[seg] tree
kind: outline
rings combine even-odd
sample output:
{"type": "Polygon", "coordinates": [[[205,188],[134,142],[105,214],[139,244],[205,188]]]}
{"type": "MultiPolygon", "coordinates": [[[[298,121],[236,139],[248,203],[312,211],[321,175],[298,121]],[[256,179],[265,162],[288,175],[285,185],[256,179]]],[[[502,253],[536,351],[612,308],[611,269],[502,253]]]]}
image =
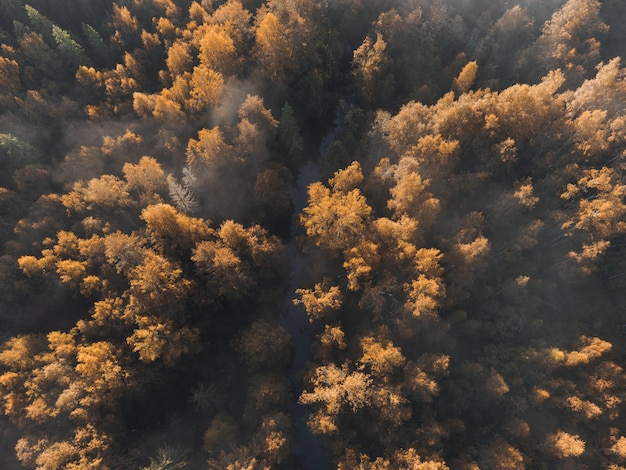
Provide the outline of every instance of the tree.
{"type": "Polygon", "coordinates": [[[600,43],[596,36],[607,31],[607,25],[600,19],[600,3],[596,0],[570,0],[552,15],[551,19],[544,24],[541,35],[536,42],[540,52],[540,56],[547,70],[553,70],[559,67],[563,69],[574,71],[582,76],[599,62],[600,43]]]}
{"type": "Polygon", "coordinates": [[[18,62],[8,58],[0,56],[0,95],[10,95],[18,92],[22,88],[20,80],[20,71],[18,62]]]}
{"type": "Polygon", "coordinates": [[[566,235],[571,236],[574,230],[582,231],[586,236],[581,250],[571,252],[570,257],[576,261],[584,272],[590,272],[596,259],[603,254],[610,245],[610,239],[623,233],[626,228],[626,223],[622,220],[626,210],[626,206],[622,202],[626,187],[616,180],[617,175],[615,169],[603,167],[599,170],[595,169],[583,170],[582,175],[576,185],[569,183],[566,191],[561,194],[561,198],[565,200],[578,199],[578,209],[568,220],[562,224],[561,228],[569,231],[566,235]]]}
{"type": "Polygon", "coordinates": [[[597,337],[593,337],[581,336],[580,338],[581,348],[570,352],[566,354],[565,365],[570,367],[588,363],[593,360],[598,358],[606,352],[612,349],[612,344],[597,337]]]}
{"type": "Polygon", "coordinates": [[[203,63],[193,68],[193,72],[189,81],[190,90],[188,99],[184,104],[190,111],[198,113],[206,111],[217,103],[221,96],[224,84],[224,79],[221,73],[211,69],[203,63]]]}
{"type": "Polygon", "coordinates": [[[360,340],[360,342],[363,353],[359,361],[359,370],[368,370],[371,375],[384,382],[389,380],[389,378],[394,369],[400,367],[405,363],[405,359],[401,352],[400,348],[394,346],[392,342],[386,339],[381,340],[373,337],[365,337],[360,340]]]}
{"type": "Polygon", "coordinates": [[[256,19],[257,25],[255,33],[255,41],[254,54],[265,75],[271,80],[281,80],[287,72],[293,59],[293,51],[285,33],[284,27],[274,13],[266,10],[261,14],[257,14],[256,19]]]}
{"type": "Polygon", "coordinates": [[[418,221],[421,230],[426,231],[438,215],[440,202],[433,194],[427,191],[430,181],[422,179],[418,172],[407,170],[400,172],[396,180],[396,185],[390,189],[391,196],[386,205],[395,212],[396,219],[406,215],[418,221]]]}
{"type": "Polygon", "coordinates": [[[450,357],[442,354],[424,354],[415,361],[407,361],[404,371],[405,379],[402,386],[406,394],[424,402],[430,402],[439,394],[440,388],[438,380],[449,375],[449,367],[450,357]]]}
{"type": "Polygon", "coordinates": [[[214,295],[235,303],[248,298],[252,293],[258,302],[271,302],[278,289],[282,292],[282,287],[273,281],[278,276],[282,276],[284,271],[281,246],[277,239],[258,226],[247,228],[230,220],[223,223],[217,232],[215,237],[198,243],[193,251],[192,261],[194,261],[196,270],[205,280],[209,289],[214,295]]]}
{"type": "Polygon", "coordinates": [[[137,353],[139,358],[142,362],[149,363],[162,360],[165,365],[171,367],[181,356],[190,352],[198,341],[200,331],[184,326],[180,328],[175,328],[171,321],[159,322],[142,321],[142,325],[134,330],[133,334],[127,338],[127,342],[133,351],[137,353]]]}
{"type": "Polygon", "coordinates": [[[203,241],[196,246],[191,259],[195,264],[197,272],[207,278],[207,284],[216,295],[232,301],[237,301],[248,295],[254,282],[251,276],[248,265],[239,258],[231,248],[219,242],[209,241],[203,241]]]}
{"type": "Polygon", "coordinates": [[[141,263],[132,269],[129,274],[129,307],[134,314],[144,316],[153,316],[170,308],[171,314],[182,308],[183,302],[191,288],[191,282],[183,277],[182,269],[175,263],[152,251],[147,251],[141,263]]]}
{"type": "Polygon", "coordinates": [[[283,366],[288,363],[290,356],[289,351],[291,343],[291,338],[286,329],[279,325],[262,320],[257,320],[244,330],[240,337],[236,340],[235,347],[243,356],[251,371],[260,368],[271,368],[283,366]]]}
{"type": "Polygon", "coordinates": [[[468,92],[473,85],[475,81],[478,68],[476,61],[471,61],[466,64],[461,71],[458,76],[454,79],[453,84],[453,89],[458,95],[468,92]]]}
{"type": "Polygon", "coordinates": [[[288,459],[290,446],[292,438],[292,426],[291,421],[285,413],[279,412],[263,416],[261,425],[255,437],[260,444],[260,455],[264,457],[264,465],[279,465],[288,459]]]}
{"type": "MultiPolygon", "coordinates": [[[[316,245],[333,251],[338,250],[345,250],[355,246],[365,230],[366,221],[373,210],[367,205],[367,201],[358,188],[345,192],[341,190],[342,183],[338,183],[339,187],[330,189],[319,183],[314,183],[308,187],[309,204],[303,211],[300,217],[300,221],[305,228],[307,235],[316,245]]],[[[336,173],[334,181],[339,182],[344,174],[344,170],[336,173]]],[[[329,180],[329,184],[333,185],[333,180],[329,180]]]]}
{"type": "Polygon", "coordinates": [[[500,468],[504,470],[522,470],[526,467],[524,463],[524,458],[521,452],[501,437],[497,437],[487,448],[481,451],[481,457],[479,460],[479,465],[483,468],[500,468]]]}
{"type": "Polygon", "coordinates": [[[108,263],[116,268],[116,272],[128,275],[130,271],[142,263],[146,254],[145,241],[136,234],[127,235],[119,231],[107,235],[104,239],[105,253],[108,263]]]}
{"type": "Polygon", "coordinates": [[[165,174],[157,160],[152,157],[147,156],[143,156],[137,164],[125,163],[122,170],[128,186],[129,191],[139,193],[140,203],[143,206],[160,202],[160,197],[159,193],[165,189],[166,183],[165,174]]]}
{"type": "Polygon", "coordinates": [[[299,165],[303,147],[303,143],[300,128],[295,116],[293,109],[287,101],[281,111],[280,119],[277,130],[278,138],[280,143],[281,151],[284,157],[286,165],[290,168],[299,165]]]}
{"type": "Polygon", "coordinates": [[[187,459],[188,450],[183,448],[178,448],[169,446],[158,448],[156,457],[150,457],[150,465],[146,467],[142,467],[142,470],[177,470],[185,468],[189,465],[189,461],[187,459]]]}
{"type": "Polygon", "coordinates": [[[190,139],[187,148],[187,166],[196,174],[202,174],[204,170],[223,166],[231,161],[231,147],[224,141],[224,137],[218,126],[211,129],[201,129],[198,133],[198,139],[190,139]]]}
{"type": "Polygon", "coordinates": [[[94,27],[89,24],[81,23],[82,32],[86,39],[90,52],[90,57],[93,57],[98,65],[109,65],[111,61],[111,50],[105,42],[100,34],[94,27]]]}
{"type": "Polygon", "coordinates": [[[548,434],[546,437],[546,441],[550,450],[557,458],[562,459],[572,457],[579,457],[585,452],[585,441],[581,440],[579,436],[570,434],[562,430],[560,430],[553,434],[548,434]]]}
{"type": "Polygon", "coordinates": [[[193,213],[197,208],[197,202],[192,189],[178,183],[173,176],[169,175],[167,181],[170,195],[177,209],[186,214],[193,213]]]}
{"type": "Polygon", "coordinates": [[[316,405],[317,410],[309,417],[308,423],[309,427],[313,432],[323,434],[334,434],[338,432],[336,421],[338,415],[346,408],[356,411],[370,404],[372,379],[367,374],[350,370],[348,364],[343,364],[340,368],[333,363],[315,368],[315,374],[311,381],[313,388],[312,392],[304,391],[300,396],[300,403],[305,404],[316,405]]]}
{"type": "Polygon", "coordinates": [[[327,313],[331,311],[338,310],[342,304],[342,296],[339,287],[335,286],[329,286],[329,280],[327,279],[324,284],[316,283],[313,289],[298,289],[294,292],[301,298],[292,300],[295,305],[303,305],[310,321],[318,320],[322,320],[327,313]]]}
{"type": "Polygon", "coordinates": [[[128,50],[137,43],[137,33],[139,29],[139,25],[137,17],[132,14],[126,6],[121,6],[114,2],[112,5],[112,25],[115,32],[111,39],[111,41],[128,50]]]}
{"type": "Polygon", "coordinates": [[[428,134],[421,137],[417,140],[417,144],[413,146],[404,153],[404,158],[409,157],[414,158],[417,163],[417,170],[420,176],[426,179],[430,182],[430,186],[440,194],[445,191],[444,182],[449,174],[453,171],[459,160],[460,146],[458,140],[446,140],[439,134],[428,134]]]}
{"type": "Polygon", "coordinates": [[[74,184],[72,192],[60,197],[64,206],[70,211],[80,213],[93,211],[97,213],[101,211],[108,212],[130,207],[133,203],[128,192],[126,183],[120,179],[112,175],[104,175],[99,178],[92,179],[86,184],[81,181],[74,184]]]}
{"type": "Polygon", "coordinates": [[[353,65],[353,73],[359,82],[363,94],[368,101],[372,101],[378,95],[381,78],[385,73],[385,66],[388,60],[385,53],[387,45],[380,33],[376,37],[375,41],[367,36],[359,48],[354,51],[353,65]]]}
{"type": "Polygon", "coordinates": [[[181,75],[190,69],[193,62],[193,58],[191,54],[191,48],[189,43],[179,40],[177,40],[168,48],[166,62],[167,68],[171,77],[175,77],[181,75]]]}
{"type": "Polygon", "coordinates": [[[52,34],[55,40],[61,59],[65,62],[66,66],[73,67],[77,67],[80,65],[88,63],[84,53],[82,46],[75,41],[68,32],[55,25],[52,28],[52,34]]]}
{"type": "Polygon", "coordinates": [[[199,243],[207,239],[213,234],[213,230],[204,219],[192,217],[178,211],[173,207],[167,204],[161,203],[149,206],[142,210],[141,217],[145,222],[147,234],[150,238],[154,246],[165,253],[172,251],[181,250],[188,252],[192,249],[199,243]]]}
{"type": "Polygon", "coordinates": [[[252,15],[248,10],[244,8],[241,1],[237,0],[228,0],[219,6],[212,14],[210,20],[224,28],[228,35],[232,39],[239,57],[249,54],[249,45],[254,36],[254,31],[251,23],[252,15]]]}
{"type": "Polygon", "coordinates": [[[38,149],[26,142],[11,134],[0,133],[0,160],[3,160],[10,169],[18,168],[33,163],[35,163],[42,157],[38,149]]]}
{"type": "Polygon", "coordinates": [[[203,26],[196,31],[197,42],[199,51],[198,58],[201,64],[211,69],[229,76],[235,74],[237,70],[237,58],[235,44],[225,28],[218,25],[213,24],[203,26]]]}

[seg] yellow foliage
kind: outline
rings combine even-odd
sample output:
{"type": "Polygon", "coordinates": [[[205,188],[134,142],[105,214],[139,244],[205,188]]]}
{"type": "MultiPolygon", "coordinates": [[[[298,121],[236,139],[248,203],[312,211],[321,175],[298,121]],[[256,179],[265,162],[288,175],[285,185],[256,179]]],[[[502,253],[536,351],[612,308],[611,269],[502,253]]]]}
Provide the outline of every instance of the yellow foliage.
{"type": "Polygon", "coordinates": [[[138,25],[137,18],[131,14],[130,10],[125,6],[120,7],[117,3],[113,2],[113,25],[116,31],[130,32],[134,32],[138,30],[138,25]]]}
{"type": "Polygon", "coordinates": [[[364,281],[368,279],[372,269],[372,267],[366,263],[365,259],[359,256],[350,256],[343,265],[347,272],[348,286],[348,290],[356,291],[360,289],[364,281]]]}
{"type": "Polygon", "coordinates": [[[533,209],[539,201],[539,198],[533,195],[533,189],[532,180],[529,176],[528,178],[521,180],[516,183],[516,189],[514,193],[514,196],[519,203],[527,209],[533,209]]]}
{"type": "Polygon", "coordinates": [[[359,369],[363,370],[367,367],[371,372],[373,376],[384,379],[388,377],[394,369],[401,366],[405,363],[405,359],[401,352],[400,348],[394,346],[392,342],[388,340],[384,340],[380,341],[372,337],[364,337],[360,342],[363,353],[359,361],[359,369]]]}
{"type": "Polygon", "coordinates": [[[609,148],[609,134],[610,128],[606,124],[607,110],[585,110],[575,119],[573,124],[576,131],[576,146],[583,156],[588,157],[596,157],[606,152],[609,148]]]}
{"type": "Polygon", "coordinates": [[[123,171],[126,182],[127,181],[129,190],[141,191],[142,205],[154,204],[161,201],[157,193],[166,189],[167,185],[165,174],[160,165],[153,157],[143,156],[137,164],[125,163],[123,167],[123,171]]]}
{"type": "Polygon", "coordinates": [[[119,321],[123,319],[125,314],[124,303],[121,298],[104,298],[106,299],[94,303],[92,317],[98,325],[103,326],[109,323],[119,321]]]}
{"type": "Polygon", "coordinates": [[[215,24],[210,25],[205,25],[199,28],[195,35],[200,36],[198,41],[199,51],[198,58],[201,64],[212,70],[229,75],[235,73],[236,53],[234,42],[225,29],[215,24]]]}
{"type": "Polygon", "coordinates": [[[23,256],[18,259],[18,264],[21,270],[29,277],[45,273],[45,269],[40,260],[35,257],[36,256],[23,256]]]}
{"type": "Polygon", "coordinates": [[[60,277],[61,282],[77,287],[83,280],[86,270],[86,262],[73,260],[59,260],[56,264],[57,268],[56,270],[60,277]]]}
{"type": "Polygon", "coordinates": [[[520,451],[501,437],[496,437],[488,446],[480,451],[479,465],[483,468],[489,469],[508,470],[524,470],[526,467],[523,456],[520,451]]]}
{"type": "Polygon", "coordinates": [[[293,60],[293,52],[285,33],[284,26],[280,24],[278,17],[269,10],[261,18],[257,14],[257,21],[259,21],[255,34],[255,55],[264,72],[268,78],[275,80],[281,79],[293,60]]]}
{"type": "Polygon", "coordinates": [[[378,218],[374,220],[373,225],[377,232],[380,243],[384,243],[393,246],[393,242],[397,243],[401,251],[393,250],[400,259],[412,259],[418,249],[409,242],[416,239],[418,232],[418,221],[406,215],[403,215],[396,220],[392,220],[385,217],[378,218]]]}
{"type": "Polygon", "coordinates": [[[117,272],[127,274],[129,270],[140,264],[143,260],[145,253],[144,243],[146,242],[136,235],[127,235],[118,231],[107,235],[104,239],[104,253],[108,263],[116,268],[117,272]]]}
{"type": "Polygon", "coordinates": [[[321,284],[317,283],[313,289],[298,289],[294,292],[301,298],[292,300],[295,305],[303,305],[306,311],[310,321],[323,319],[324,315],[330,311],[337,310],[342,306],[342,295],[339,286],[332,286],[328,287],[328,283],[321,284]]]}
{"type": "Polygon", "coordinates": [[[477,61],[471,61],[465,65],[457,77],[453,80],[453,89],[459,94],[467,93],[473,85],[475,80],[478,69],[477,61]]]}
{"type": "Polygon", "coordinates": [[[207,110],[212,106],[216,105],[222,95],[222,91],[224,86],[224,79],[221,73],[210,68],[206,65],[202,64],[194,67],[189,83],[190,87],[189,98],[184,104],[190,111],[199,113],[207,110]]]}
{"type": "Polygon", "coordinates": [[[9,94],[16,93],[21,87],[19,65],[17,61],[0,56],[0,95],[5,93],[9,94]]]}
{"type": "Polygon", "coordinates": [[[132,96],[133,96],[133,108],[139,117],[145,117],[153,115],[155,109],[156,103],[156,95],[148,94],[140,92],[134,92],[132,96]]]}
{"type": "Polygon", "coordinates": [[[572,351],[566,354],[566,358],[565,365],[569,367],[576,366],[589,363],[591,361],[598,358],[612,349],[612,344],[597,337],[588,337],[584,335],[580,337],[580,342],[582,346],[579,350],[572,351]]]}
{"type": "Polygon", "coordinates": [[[128,344],[132,346],[132,350],[138,353],[140,360],[146,362],[153,362],[162,356],[163,350],[167,343],[167,338],[171,331],[165,324],[156,324],[154,325],[148,325],[147,327],[135,330],[133,334],[127,340],[128,344]]]}
{"type": "Polygon", "coordinates": [[[198,140],[192,139],[189,140],[186,153],[187,157],[187,164],[193,171],[200,170],[206,167],[210,168],[227,164],[229,162],[228,157],[230,150],[230,146],[224,141],[223,134],[217,126],[211,129],[201,129],[198,133],[198,140]]]}
{"type": "Polygon", "coordinates": [[[252,14],[244,8],[240,0],[227,0],[216,9],[211,16],[210,21],[220,25],[227,31],[229,36],[235,44],[237,51],[241,54],[247,53],[246,46],[247,38],[254,35],[250,22],[251,23],[252,14]]]}
{"type": "Polygon", "coordinates": [[[58,415],[58,410],[48,405],[44,399],[40,397],[36,397],[25,409],[26,417],[40,424],[44,423],[57,415],[58,415]]]}
{"type": "Polygon", "coordinates": [[[404,286],[407,293],[407,306],[412,314],[417,317],[424,316],[436,316],[436,312],[440,304],[441,299],[445,298],[445,287],[440,279],[429,278],[421,273],[417,278],[404,286]]]}
{"type": "Polygon", "coordinates": [[[393,461],[394,460],[396,464],[396,468],[402,468],[408,470],[449,470],[449,467],[441,460],[435,456],[431,456],[431,460],[423,460],[424,458],[420,456],[417,450],[413,448],[401,449],[395,452],[393,461]]]}
{"type": "Polygon", "coordinates": [[[168,50],[167,55],[166,64],[171,76],[175,77],[182,74],[190,69],[193,62],[193,59],[190,53],[190,45],[184,41],[176,40],[168,50]]]}
{"type": "Polygon", "coordinates": [[[18,371],[25,370],[31,370],[36,366],[37,362],[36,357],[37,353],[44,349],[45,345],[42,337],[35,335],[23,335],[14,337],[5,342],[0,353],[0,363],[9,369],[18,371]]]}
{"type": "Polygon", "coordinates": [[[458,160],[460,153],[460,143],[456,140],[448,140],[439,134],[428,134],[419,138],[417,145],[413,146],[406,155],[410,155],[417,160],[418,164],[419,173],[437,181],[445,179],[458,160]]]}
{"type": "MultiPolygon", "coordinates": [[[[104,89],[104,80],[105,75],[101,72],[92,67],[81,65],[78,69],[76,73],[76,80],[79,85],[85,89],[95,91],[104,89]]],[[[0,65],[1,68],[1,62],[0,65]]]]}
{"type": "Polygon", "coordinates": [[[405,373],[405,387],[407,388],[407,392],[415,396],[420,400],[427,403],[432,402],[432,398],[439,393],[439,386],[436,380],[430,376],[416,364],[412,363],[407,366],[405,373]]]}
{"type": "MultiPolygon", "coordinates": [[[[155,95],[154,100],[154,105],[152,113],[155,118],[163,120],[179,120],[184,119],[184,113],[180,102],[176,98],[173,92],[167,89],[163,89],[160,94],[155,95]]],[[[145,101],[144,103],[140,102],[135,109],[142,110],[141,104],[149,105],[149,101],[145,101]]]]}
{"type": "Polygon", "coordinates": [[[337,171],[329,181],[330,186],[334,190],[346,193],[356,188],[363,180],[363,176],[360,164],[356,161],[353,161],[347,168],[337,171]]]}
{"type": "Polygon", "coordinates": [[[359,372],[350,372],[346,363],[340,368],[332,363],[328,365],[317,367],[312,382],[313,388],[312,392],[303,391],[299,399],[300,403],[310,405],[318,403],[323,407],[316,419],[318,425],[328,425],[324,431],[318,429],[317,432],[332,432],[336,429],[333,416],[337,415],[344,406],[348,406],[354,411],[365,406],[369,405],[372,380],[369,375],[359,372]]]}
{"type": "Polygon", "coordinates": [[[439,212],[439,200],[426,190],[430,183],[429,179],[424,181],[418,173],[411,171],[403,171],[396,180],[396,185],[390,191],[392,198],[387,201],[388,208],[394,211],[396,218],[407,215],[417,220],[423,230],[428,228],[434,221],[439,212]]]}
{"type": "Polygon", "coordinates": [[[217,290],[216,294],[231,300],[238,300],[247,294],[252,282],[249,270],[249,266],[239,258],[231,248],[219,242],[205,241],[197,244],[194,250],[191,259],[195,263],[197,271],[209,277],[209,284],[217,286],[217,290]]]}
{"type": "Polygon", "coordinates": [[[182,270],[179,265],[149,250],[142,263],[131,270],[128,276],[130,284],[129,292],[130,296],[129,308],[138,313],[147,312],[153,314],[168,307],[174,308],[188,293],[192,285],[191,281],[183,277],[182,270]]]}
{"type": "Polygon", "coordinates": [[[79,458],[79,449],[74,445],[66,441],[59,442],[55,442],[45,446],[44,450],[37,456],[36,460],[37,468],[44,470],[50,470],[64,468],[71,468],[70,465],[79,458]]]}
{"type": "Polygon", "coordinates": [[[48,346],[56,358],[65,357],[70,357],[74,355],[76,351],[76,343],[74,335],[70,333],[65,333],[58,331],[53,331],[47,334],[48,346]]]}
{"type": "Polygon", "coordinates": [[[318,336],[320,343],[326,347],[336,346],[340,350],[346,348],[345,335],[341,327],[342,326],[332,326],[325,324],[324,331],[318,336]]]}
{"type": "Polygon", "coordinates": [[[375,95],[377,81],[381,75],[384,67],[388,60],[386,54],[387,44],[380,33],[377,33],[375,41],[368,36],[358,48],[353,52],[353,72],[362,82],[361,86],[367,99],[372,99],[375,95]]]}
{"type": "Polygon", "coordinates": [[[467,243],[459,243],[454,246],[455,251],[459,253],[462,259],[468,264],[472,264],[488,255],[490,251],[490,244],[488,239],[484,236],[480,236],[471,242],[467,243]]]}
{"type": "Polygon", "coordinates": [[[307,234],[316,245],[332,250],[343,249],[354,247],[362,236],[365,229],[365,223],[373,210],[368,206],[365,198],[357,188],[346,193],[331,191],[318,182],[309,185],[309,205],[301,212],[300,221],[305,228],[307,234]]]}
{"type": "Polygon", "coordinates": [[[546,442],[552,452],[557,457],[561,459],[571,457],[577,457],[583,454],[585,450],[585,441],[581,440],[578,435],[573,435],[561,430],[554,434],[550,434],[546,436],[546,442]]]}
{"type": "Polygon", "coordinates": [[[106,211],[110,211],[122,209],[133,205],[134,203],[129,196],[126,183],[113,175],[104,175],[99,178],[92,179],[86,184],[81,181],[74,184],[71,192],[61,196],[61,200],[63,204],[69,211],[79,212],[91,211],[100,209],[106,211]]]}
{"type": "Polygon", "coordinates": [[[573,411],[581,414],[587,419],[591,419],[596,418],[603,413],[602,409],[597,405],[589,401],[583,400],[576,396],[569,396],[565,401],[566,406],[573,411]]]}
{"type": "Polygon", "coordinates": [[[622,436],[619,439],[615,440],[614,444],[612,445],[610,449],[611,451],[622,459],[626,459],[626,437],[622,436]]]}
{"type": "Polygon", "coordinates": [[[124,370],[117,357],[117,347],[106,341],[101,341],[83,346],[79,346],[76,355],[77,361],[76,370],[83,379],[83,389],[88,395],[80,402],[84,406],[102,403],[112,405],[112,398],[116,396],[124,389],[128,372],[124,370]]]}
{"type": "Polygon", "coordinates": [[[335,416],[326,414],[322,411],[321,411],[310,414],[307,420],[307,426],[313,433],[318,434],[324,434],[329,435],[337,432],[338,428],[335,421],[335,416]]]}
{"type": "Polygon", "coordinates": [[[399,427],[405,422],[411,419],[412,413],[411,404],[407,398],[402,395],[397,387],[382,386],[384,387],[376,387],[373,392],[371,398],[373,406],[377,409],[378,415],[385,423],[385,425],[389,425],[393,428],[399,427]]]}
{"type": "Polygon", "coordinates": [[[200,218],[191,217],[178,211],[173,207],[167,204],[161,203],[149,206],[142,210],[141,217],[146,223],[147,231],[153,243],[162,249],[176,247],[186,250],[190,250],[200,242],[209,238],[214,232],[205,220],[200,218]]]}
{"type": "Polygon", "coordinates": [[[274,466],[281,463],[289,456],[289,445],[291,438],[291,422],[288,416],[283,413],[280,412],[263,416],[260,428],[256,436],[261,445],[261,450],[262,454],[265,458],[264,462],[271,462],[274,466]]]}

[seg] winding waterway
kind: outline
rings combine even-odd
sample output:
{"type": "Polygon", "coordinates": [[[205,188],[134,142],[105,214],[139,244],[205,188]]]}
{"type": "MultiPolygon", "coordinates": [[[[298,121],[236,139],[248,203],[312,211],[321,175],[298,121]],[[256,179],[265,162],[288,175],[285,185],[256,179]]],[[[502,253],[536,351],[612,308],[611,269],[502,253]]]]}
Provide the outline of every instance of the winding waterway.
{"type": "MultiPolygon", "coordinates": [[[[305,312],[300,308],[294,306],[292,301],[296,289],[303,286],[307,276],[306,268],[308,264],[306,260],[306,255],[300,252],[293,237],[291,242],[286,247],[291,262],[290,285],[286,300],[288,313],[282,325],[289,331],[292,338],[293,350],[293,360],[289,374],[294,390],[294,401],[290,407],[294,418],[294,439],[292,452],[297,458],[303,469],[314,470],[325,470],[331,468],[325,458],[319,438],[310,432],[306,424],[307,407],[297,403],[298,397],[302,391],[300,376],[311,357],[312,337],[307,333],[308,319],[305,312]]],[[[319,169],[316,163],[309,161],[303,167],[295,185],[290,190],[290,194],[295,210],[295,214],[299,214],[306,205],[307,197],[307,188],[311,183],[319,180],[319,169]]],[[[297,232],[297,226],[294,221],[292,228],[292,236],[297,232]]]]}

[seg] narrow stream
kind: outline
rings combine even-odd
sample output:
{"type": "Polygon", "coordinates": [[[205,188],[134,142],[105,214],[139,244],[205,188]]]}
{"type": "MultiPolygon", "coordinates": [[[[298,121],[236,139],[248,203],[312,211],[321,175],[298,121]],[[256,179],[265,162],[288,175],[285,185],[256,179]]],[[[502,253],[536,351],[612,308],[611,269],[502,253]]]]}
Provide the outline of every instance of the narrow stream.
{"type": "MultiPolygon", "coordinates": [[[[294,239],[286,247],[291,262],[290,285],[286,301],[288,313],[283,325],[289,332],[292,338],[293,350],[293,360],[289,375],[294,389],[294,401],[290,407],[294,418],[294,439],[292,451],[302,465],[302,469],[315,470],[325,470],[331,468],[325,458],[319,438],[310,432],[306,424],[307,411],[306,407],[297,403],[297,399],[302,391],[300,376],[306,364],[311,358],[312,337],[307,333],[308,319],[302,308],[295,307],[292,302],[295,290],[303,285],[306,279],[306,256],[300,252],[294,239]]],[[[295,209],[295,214],[299,214],[306,205],[307,199],[307,188],[311,183],[319,180],[319,169],[316,163],[309,161],[304,166],[295,185],[289,190],[295,209]]],[[[292,236],[297,230],[295,222],[292,227],[292,236]]]]}

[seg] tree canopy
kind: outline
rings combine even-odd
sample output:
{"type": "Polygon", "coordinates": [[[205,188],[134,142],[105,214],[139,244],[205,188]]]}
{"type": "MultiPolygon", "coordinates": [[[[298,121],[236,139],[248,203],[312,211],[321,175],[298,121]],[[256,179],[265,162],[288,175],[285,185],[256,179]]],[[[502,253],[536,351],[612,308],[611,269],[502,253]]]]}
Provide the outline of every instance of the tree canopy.
{"type": "Polygon", "coordinates": [[[626,269],[626,129],[625,6],[614,0],[487,1],[425,0],[159,0],[99,2],[84,0],[0,0],[0,460],[6,469],[270,469],[319,468],[356,469],[626,468],[624,345],[626,269]]]}

